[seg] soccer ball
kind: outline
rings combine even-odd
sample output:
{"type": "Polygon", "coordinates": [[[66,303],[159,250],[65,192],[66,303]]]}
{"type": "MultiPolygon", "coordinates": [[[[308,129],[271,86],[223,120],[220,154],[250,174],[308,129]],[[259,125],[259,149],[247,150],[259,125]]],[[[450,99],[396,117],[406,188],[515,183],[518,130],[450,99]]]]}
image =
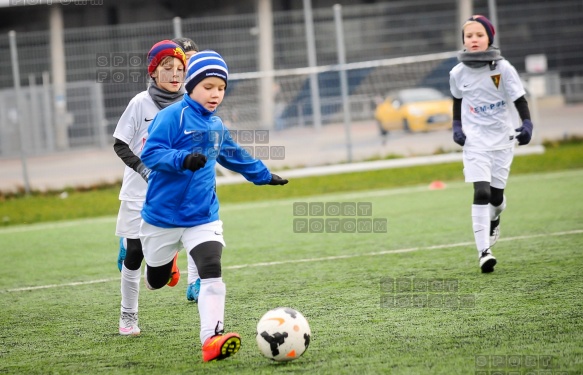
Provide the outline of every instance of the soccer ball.
{"type": "Polygon", "coordinates": [[[256,340],[261,353],[268,358],[277,361],[290,361],[299,358],[307,349],[309,345],[311,333],[309,325],[304,316],[299,312],[291,308],[285,307],[279,307],[265,313],[259,321],[257,325],[257,331],[256,340]]]}

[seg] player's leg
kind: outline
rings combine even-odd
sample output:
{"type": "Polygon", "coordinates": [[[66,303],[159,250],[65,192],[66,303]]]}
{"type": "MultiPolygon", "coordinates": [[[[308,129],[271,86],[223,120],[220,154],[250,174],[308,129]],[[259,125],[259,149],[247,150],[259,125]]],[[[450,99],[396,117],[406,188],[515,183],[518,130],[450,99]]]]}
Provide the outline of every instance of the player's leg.
{"type": "Polygon", "coordinates": [[[497,241],[500,235],[500,216],[506,207],[506,199],[504,192],[508,179],[511,165],[513,160],[513,148],[493,152],[492,176],[491,187],[490,212],[491,223],[490,228],[490,245],[493,246],[497,241]]]}
{"type": "Polygon", "coordinates": [[[198,306],[201,324],[200,337],[203,344],[202,350],[203,356],[203,361],[207,361],[220,360],[229,357],[237,352],[240,346],[240,336],[235,333],[224,333],[224,316],[226,293],[226,286],[222,280],[221,269],[221,257],[223,244],[219,242],[212,241],[202,243],[192,249],[190,253],[198,267],[201,280],[201,288],[199,297],[200,302],[198,306]]]}
{"type": "Polygon", "coordinates": [[[167,263],[160,266],[147,266],[146,278],[148,285],[151,290],[159,289],[168,284],[170,279],[175,257],[167,263]]]}
{"type": "Polygon", "coordinates": [[[475,241],[479,254],[479,262],[482,272],[487,273],[492,272],[496,263],[496,260],[492,254],[490,248],[490,215],[489,211],[490,191],[490,182],[484,181],[474,182],[474,198],[472,208],[472,221],[475,241]]]}
{"type": "Polygon", "coordinates": [[[141,202],[121,202],[116,229],[116,235],[123,237],[125,255],[121,267],[121,283],[120,281],[121,302],[119,326],[119,333],[122,335],[136,335],[140,334],[140,330],[138,326],[138,308],[139,286],[143,256],[142,247],[139,238],[139,233],[140,213],[142,206],[141,202]]]}
{"type": "Polygon", "coordinates": [[[119,329],[120,335],[136,335],[140,333],[138,325],[138,306],[139,288],[141,272],[141,265],[143,258],[141,243],[139,239],[126,238],[127,246],[125,259],[123,263],[121,274],[121,311],[119,329]]]}
{"type": "Polygon", "coordinates": [[[162,228],[149,224],[142,220],[140,228],[140,237],[142,244],[144,257],[146,261],[145,279],[147,287],[152,290],[161,288],[165,285],[172,285],[177,268],[176,261],[178,252],[180,249],[180,239],[185,228],[162,228]]]}
{"type": "Polygon", "coordinates": [[[123,262],[126,256],[127,241],[124,237],[120,237],[119,240],[119,248],[117,262],[119,271],[121,272],[122,268],[123,262]]]}
{"type": "Polygon", "coordinates": [[[506,200],[504,194],[504,189],[499,189],[491,186],[491,197],[489,205],[490,213],[490,245],[491,247],[495,245],[500,235],[500,215],[506,207],[506,200]]]}
{"type": "Polygon", "coordinates": [[[202,344],[207,338],[223,332],[224,312],[226,289],[224,282],[222,281],[221,262],[221,258],[223,246],[220,242],[211,241],[201,243],[192,249],[189,253],[193,258],[198,267],[201,280],[201,292],[199,297],[201,304],[199,307],[201,326],[200,336],[202,344]]]}
{"type": "Polygon", "coordinates": [[[490,232],[490,218],[489,205],[491,194],[490,186],[491,172],[491,156],[486,152],[473,152],[464,150],[463,155],[465,181],[473,183],[474,191],[473,201],[471,209],[472,225],[476,247],[478,252],[480,270],[485,273],[493,272],[496,261],[490,250],[489,236],[490,232]]]}
{"type": "Polygon", "coordinates": [[[239,349],[241,341],[239,335],[235,333],[224,333],[224,322],[226,291],[226,286],[222,279],[221,259],[223,246],[225,245],[222,233],[222,222],[218,221],[185,230],[183,237],[183,244],[186,249],[192,249],[188,252],[197,266],[201,282],[198,307],[201,327],[200,336],[202,347],[203,361],[221,360],[235,354],[239,349]]]}
{"type": "Polygon", "coordinates": [[[196,303],[198,302],[199,295],[200,289],[200,280],[199,273],[193,258],[187,253],[188,277],[188,284],[186,292],[186,297],[188,301],[192,301],[196,303]]]}
{"type": "Polygon", "coordinates": [[[180,269],[179,271],[177,260],[178,262],[178,257],[179,251],[177,251],[173,259],[169,279],[167,283],[168,286],[173,287],[177,285],[179,281],[180,277],[180,269]]]}

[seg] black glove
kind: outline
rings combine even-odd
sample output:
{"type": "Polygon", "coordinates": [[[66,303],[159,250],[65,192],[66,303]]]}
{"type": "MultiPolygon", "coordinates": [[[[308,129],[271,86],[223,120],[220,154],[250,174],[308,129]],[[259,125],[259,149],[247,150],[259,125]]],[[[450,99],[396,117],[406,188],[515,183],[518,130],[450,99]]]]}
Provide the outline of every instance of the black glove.
{"type": "Polygon", "coordinates": [[[527,119],[525,119],[522,124],[522,126],[516,129],[515,130],[515,131],[521,133],[516,136],[519,145],[527,145],[530,141],[532,137],[533,124],[532,124],[531,120],[527,119]]]}
{"type": "Polygon", "coordinates": [[[198,153],[192,153],[194,154],[190,154],[184,159],[183,166],[186,169],[188,169],[194,172],[204,167],[205,165],[207,160],[206,156],[198,153]]]}
{"type": "Polygon", "coordinates": [[[283,179],[279,176],[273,173],[270,182],[267,184],[272,185],[284,185],[288,183],[289,182],[287,179],[283,179]]]}
{"type": "Polygon", "coordinates": [[[147,182],[148,182],[150,173],[151,173],[151,170],[145,166],[142,162],[140,162],[136,169],[136,172],[147,182]]]}
{"type": "Polygon", "coordinates": [[[452,124],[453,134],[453,138],[454,142],[461,146],[464,146],[466,138],[466,135],[463,133],[461,121],[457,120],[453,120],[453,126],[452,124]]]}

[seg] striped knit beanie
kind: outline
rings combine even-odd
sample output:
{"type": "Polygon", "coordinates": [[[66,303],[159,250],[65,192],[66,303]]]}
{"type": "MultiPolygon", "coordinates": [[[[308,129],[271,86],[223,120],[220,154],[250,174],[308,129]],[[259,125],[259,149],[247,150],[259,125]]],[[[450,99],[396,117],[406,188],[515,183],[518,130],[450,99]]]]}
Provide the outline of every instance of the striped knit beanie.
{"type": "Polygon", "coordinates": [[[187,71],[185,81],[185,88],[187,93],[191,93],[195,86],[200,82],[206,78],[215,76],[223,80],[227,86],[228,78],[228,68],[221,55],[214,51],[210,50],[205,50],[197,53],[191,57],[188,63],[187,71]]]}
{"type": "Polygon", "coordinates": [[[183,64],[186,68],[186,58],[184,52],[180,46],[170,40],[164,40],[157,43],[152,47],[148,53],[147,57],[148,65],[148,72],[150,76],[153,74],[157,67],[164,58],[168,56],[171,56],[179,59],[183,64]]]}

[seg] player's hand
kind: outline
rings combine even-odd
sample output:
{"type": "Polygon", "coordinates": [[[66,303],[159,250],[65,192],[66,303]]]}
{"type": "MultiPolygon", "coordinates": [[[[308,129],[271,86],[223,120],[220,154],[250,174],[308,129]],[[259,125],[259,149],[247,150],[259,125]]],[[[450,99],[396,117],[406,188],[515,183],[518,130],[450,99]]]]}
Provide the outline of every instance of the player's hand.
{"type": "Polygon", "coordinates": [[[273,173],[270,182],[267,184],[272,185],[284,185],[288,183],[289,182],[287,179],[283,179],[279,176],[273,173]]]}
{"type": "Polygon", "coordinates": [[[204,167],[206,163],[207,159],[206,156],[198,153],[194,153],[187,155],[188,156],[184,159],[183,166],[186,169],[188,169],[194,172],[204,167]]]}
{"type": "Polygon", "coordinates": [[[466,138],[465,134],[463,133],[461,121],[458,120],[454,120],[453,123],[452,127],[453,131],[453,138],[454,142],[461,146],[464,146],[466,138]]]}
{"type": "Polygon", "coordinates": [[[532,135],[533,125],[531,121],[532,120],[527,119],[523,121],[522,126],[516,129],[515,130],[515,131],[521,133],[516,136],[519,145],[526,145],[531,141],[532,135]]]}
{"type": "Polygon", "coordinates": [[[144,165],[144,164],[140,162],[140,163],[136,169],[136,172],[147,182],[148,182],[150,173],[151,173],[151,170],[144,165]]]}

